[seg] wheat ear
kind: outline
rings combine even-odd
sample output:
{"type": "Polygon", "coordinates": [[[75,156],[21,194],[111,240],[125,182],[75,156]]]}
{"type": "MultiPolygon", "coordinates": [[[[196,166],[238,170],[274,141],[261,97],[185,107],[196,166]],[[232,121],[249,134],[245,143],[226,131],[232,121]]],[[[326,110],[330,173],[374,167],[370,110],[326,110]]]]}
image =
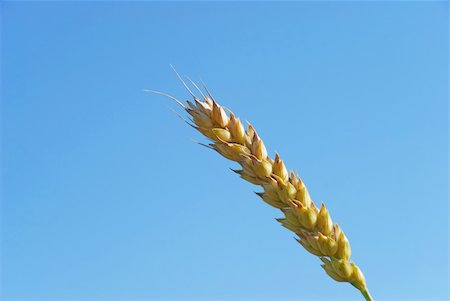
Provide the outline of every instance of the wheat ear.
{"type": "Polygon", "coordinates": [[[277,219],[283,226],[293,232],[298,236],[297,240],[308,252],[319,257],[323,263],[322,267],[330,277],[339,282],[348,282],[361,291],[366,300],[372,300],[367,288],[364,276],[358,266],[350,260],[351,250],[349,242],[341,228],[333,222],[324,204],[317,208],[310,196],[306,187],[298,175],[288,171],[277,153],[273,159],[268,156],[264,143],[249,122],[246,130],[241,121],[229,109],[227,113],[216,101],[205,86],[206,97],[193,81],[190,81],[203,97],[198,98],[180,78],[184,85],[193,98],[193,102],[187,100],[187,107],[172,96],[158,92],[152,91],[166,96],[174,100],[192,117],[191,122],[187,122],[212,141],[207,146],[213,149],[226,158],[236,162],[243,168],[239,170],[233,170],[245,180],[262,187],[263,192],[255,193],[266,203],[280,210],[284,214],[283,218],[277,219]]]}

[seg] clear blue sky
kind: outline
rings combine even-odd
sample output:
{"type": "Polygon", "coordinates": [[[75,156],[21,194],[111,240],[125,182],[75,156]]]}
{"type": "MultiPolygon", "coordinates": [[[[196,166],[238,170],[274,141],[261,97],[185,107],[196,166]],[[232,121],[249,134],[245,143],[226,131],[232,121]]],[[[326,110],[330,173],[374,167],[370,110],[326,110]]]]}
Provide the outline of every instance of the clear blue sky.
{"type": "Polygon", "coordinates": [[[277,149],[289,168],[299,171],[317,203],[325,201],[335,221],[345,229],[353,248],[353,259],[362,267],[375,300],[447,300],[448,294],[448,47],[448,6],[446,2],[378,2],[222,3],[2,2],[2,13],[2,297],[6,300],[150,300],[159,301],[190,300],[252,301],[273,300],[363,300],[352,286],[334,282],[320,269],[319,260],[306,252],[293,240],[293,235],[274,221],[280,214],[260,201],[253,193],[257,188],[241,180],[227,168],[236,166],[191,141],[204,139],[166,108],[173,104],[158,96],[144,93],[142,89],[158,89],[184,98],[188,96],[168,66],[173,63],[181,73],[205,81],[218,99],[242,118],[254,123],[272,155],[277,149]]]}

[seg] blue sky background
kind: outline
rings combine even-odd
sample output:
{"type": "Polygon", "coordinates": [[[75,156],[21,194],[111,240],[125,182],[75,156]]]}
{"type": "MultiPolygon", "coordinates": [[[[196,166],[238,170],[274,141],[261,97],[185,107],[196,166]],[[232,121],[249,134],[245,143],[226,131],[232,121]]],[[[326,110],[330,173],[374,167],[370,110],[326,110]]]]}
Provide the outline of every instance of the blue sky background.
{"type": "Polygon", "coordinates": [[[190,140],[205,140],[166,108],[173,104],[156,95],[143,93],[143,88],[159,89],[185,99],[187,95],[168,66],[173,63],[181,73],[206,82],[220,102],[254,124],[271,154],[278,150],[289,168],[298,170],[317,204],[325,200],[334,220],[344,228],[353,248],[352,258],[362,267],[375,300],[447,300],[448,294],[448,28],[448,2],[348,2],[246,3],[2,2],[2,264],[2,298],[8,300],[363,300],[351,285],[333,282],[319,266],[319,260],[306,252],[293,240],[293,235],[273,220],[281,214],[263,203],[253,193],[257,188],[241,180],[227,168],[236,166],[190,140]]]}

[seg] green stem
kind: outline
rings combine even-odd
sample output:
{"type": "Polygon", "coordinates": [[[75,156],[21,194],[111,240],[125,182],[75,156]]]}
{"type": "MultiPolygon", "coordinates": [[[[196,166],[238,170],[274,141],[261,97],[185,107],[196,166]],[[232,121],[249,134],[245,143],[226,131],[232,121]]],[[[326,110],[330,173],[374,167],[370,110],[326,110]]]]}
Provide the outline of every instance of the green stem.
{"type": "Polygon", "coordinates": [[[361,291],[361,292],[364,297],[366,301],[373,301],[373,300],[368,290],[367,289],[363,291],[361,291]]]}

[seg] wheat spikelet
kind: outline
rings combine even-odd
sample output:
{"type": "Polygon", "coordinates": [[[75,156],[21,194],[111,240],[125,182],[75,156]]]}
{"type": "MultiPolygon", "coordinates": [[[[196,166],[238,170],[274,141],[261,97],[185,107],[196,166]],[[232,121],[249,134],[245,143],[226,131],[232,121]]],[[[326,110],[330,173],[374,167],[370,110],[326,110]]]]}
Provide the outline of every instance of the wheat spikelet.
{"type": "Polygon", "coordinates": [[[205,96],[195,83],[190,81],[203,97],[197,97],[182,80],[181,80],[193,98],[193,102],[187,100],[187,107],[170,95],[152,91],[173,98],[191,117],[191,122],[187,122],[212,141],[208,146],[226,158],[239,163],[242,169],[234,171],[247,181],[262,187],[263,191],[256,194],[266,203],[280,210],[284,214],[283,218],[277,219],[283,226],[298,235],[297,241],[309,252],[322,260],[322,267],[330,277],[339,282],[348,282],[361,291],[366,300],[372,300],[366,286],[364,275],[355,263],[350,260],[351,250],[349,242],[340,226],[333,222],[324,204],[318,208],[311,198],[306,187],[299,176],[295,175],[293,171],[288,171],[277,153],[273,159],[268,156],[266,148],[262,140],[249,122],[246,130],[241,121],[229,109],[227,114],[224,108],[218,104],[204,85],[207,96],[205,96]]]}

